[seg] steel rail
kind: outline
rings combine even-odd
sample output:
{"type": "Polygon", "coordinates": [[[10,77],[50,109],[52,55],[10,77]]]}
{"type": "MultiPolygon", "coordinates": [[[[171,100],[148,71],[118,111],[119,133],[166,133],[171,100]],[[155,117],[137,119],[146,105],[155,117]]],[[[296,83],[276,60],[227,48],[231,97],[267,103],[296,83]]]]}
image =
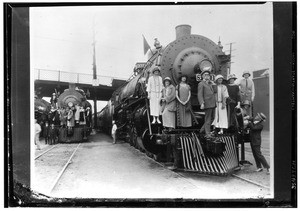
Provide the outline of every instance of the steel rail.
{"type": "Polygon", "coordinates": [[[140,153],[148,159],[155,162],[157,164],[165,169],[170,171],[177,175],[181,178],[186,181],[193,186],[197,188],[201,188],[199,187],[188,179],[188,178],[183,175],[182,175],[178,172],[173,171],[169,170],[166,166],[159,162],[155,160],[155,159],[148,156],[146,154],[135,148],[132,148],[135,150],[140,153]]]}
{"type": "Polygon", "coordinates": [[[82,143],[79,143],[76,148],[73,152],[69,159],[59,174],[54,181],[50,187],[50,189],[49,193],[51,193],[55,187],[62,175],[70,163],[70,162],[77,150],[81,144],[82,143]]]}
{"type": "MultiPolygon", "coordinates": [[[[256,182],[242,177],[235,174],[231,174],[232,176],[247,182],[254,185],[265,188],[266,189],[270,189],[270,187],[265,186],[256,182]]],[[[157,164],[166,169],[169,169],[166,166],[152,158],[148,156],[144,153],[143,153],[139,150],[135,148],[133,148],[133,149],[142,154],[148,159],[153,161],[157,164]]],[[[183,179],[185,180],[192,185],[198,188],[200,188],[201,187],[197,187],[199,186],[193,183],[193,182],[188,179],[190,178],[188,178],[179,172],[177,172],[170,170],[171,171],[182,178],[183,179]]],[[[202,175],[206,176],[205,174],[202,175]]]]}
{"type": "MultiPolygon", "coordinates": [[[[270,189],[270,187],[265,186],[256,182],[242,177],[235,174],[231,174],[232,176],[240,179],[249,183],[253,184],[257,186],[262,187],[266,189],[270,189]]],[[[181,177],[193,185],[197,187],[199,187],[191,181],[179,172],[177,172],[171,171],[173,172],[181,177]]],[[[149,159],[153,161],[163,167],[167,169],[169,169],[165,167],[167,166],[165,166],[159,162],[158,162],[152,158],[151,158],[147,156],[145,156],[149,159]]],[[[140,150],[135,149],[138,151],[140,150]]]]}
{"type": "Polygon", "coordinates": [[[48,152],[59,145],[58,143],[57,145],[56,145],[45,151],[35,157],[35,160],[48,152]]]}

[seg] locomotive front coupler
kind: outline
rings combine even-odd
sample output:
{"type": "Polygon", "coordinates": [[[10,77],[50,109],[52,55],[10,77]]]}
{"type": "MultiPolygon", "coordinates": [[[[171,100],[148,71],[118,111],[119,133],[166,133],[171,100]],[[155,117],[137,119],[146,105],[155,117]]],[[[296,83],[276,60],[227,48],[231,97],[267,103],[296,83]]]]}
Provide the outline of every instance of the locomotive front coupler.
{"type": "Polygon", "coordinates": [[[184,135],[184,134],[188,134],[192,133],[190,132],[199,133],[199,129],[173,129],[169,130],[163,130],[162,133],[153,134],[151,138],[152,140],[155,139],[156,143],[156,144],[161,145],[165,145],[169,144],[178,137],[184,135]]]}

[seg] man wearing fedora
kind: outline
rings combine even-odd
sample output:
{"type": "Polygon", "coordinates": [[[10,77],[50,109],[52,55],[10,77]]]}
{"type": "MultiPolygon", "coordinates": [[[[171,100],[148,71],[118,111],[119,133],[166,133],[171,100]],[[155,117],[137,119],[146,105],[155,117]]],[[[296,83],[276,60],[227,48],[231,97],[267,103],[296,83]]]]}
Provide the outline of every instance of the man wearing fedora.
{"type": "Polygon", "coordinates": [[[162,96],[163,85],[162,78],[159,74],[160,74],[160,70],[158,66],[154,67],[152,71],[153,75],[149,77],[146,90],[148,94],[148,98],[150,102],[150,115],[154,117],[153,118],[152,124],[155,124],[156,122],[159,124],[161,124],[159,117],[161,111],[160,108],[160,103],[162,96]]]}
{"type": "Polygon", "coordinates": [[[262,113],[258,113],[255,117],[254,120],[249,122],[248,127],[250,128],[250,132],[251,146],[252,151],[256,164],[257,168],[256,172],[260,172],[263,171],[262,166],[266,169],[267,174],[269,174],[269,169],[270,167],[265,158],[262,154],[261,151],[261,133],[263,129],[263,125],[262,123],[266,120],[266,116],[262,113]]]}
{"type": "Polygon", "coordinates": [[[241,103],[244,104],[244,103],[247,99],[250,103],[250,104],[247,110],[247,114],[250,116],[252,116],[251,108],[253,105],[252,101],[253,102],[255,95],[255,89],[253,81],[249,78],[251,75],[249,71],[244,71],[242,77],[244,77],[240,82],[239,84],[240,88],[241,99],[241,103]]]}
{"type": "Polygon", "coordinates": [[[203,111],[204,108],[205,116],[205,122],[203,126],[201,127],[200,131],[201,133],[205,131],[206,136],[210,137],[212,119],[214,110],[216,106],[216,102],[215,93],[213,86],[214,84],[210,79],[210,71],[205,70],[201,74],[202,80],[198,85],[198,92],[197,94],[200,107],[203,111]]]}

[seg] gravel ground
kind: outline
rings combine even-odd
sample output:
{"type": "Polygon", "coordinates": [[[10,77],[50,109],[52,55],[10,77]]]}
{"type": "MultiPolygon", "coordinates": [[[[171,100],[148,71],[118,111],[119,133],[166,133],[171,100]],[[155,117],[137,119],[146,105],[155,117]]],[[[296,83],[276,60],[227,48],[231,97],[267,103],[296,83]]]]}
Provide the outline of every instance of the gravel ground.
{"type": "MultiPolygon", "coordinates": [[[[81,144],[70,164],[57,185],[50,195],[51,197],[86,198],[174,198],[219,199],[262,198],[270,197],[270,190],[246,182],[231,176],[226,177],[212,176],[208,176],[185,172],[174,172],[167,169],[154,161],[128,144],[123,142],[113,145],[110,137],[103,134],[98,134],[91,137],[89,142],[81,144]]],[[[60,171],[58,163],[43,166],[37,165],[36,173],[39,179],[38,184],[45,184],[47,179],[54,177],[54,173],[60,171]]],[[[246,175],[252,175],[251,178],[260,181],[261,179],[259,175],[266,175],[250,171],[252,167],[248,169],[244,168],[241,172],[246,175]]],[[[267,176],[264,180],[269,180],[267,176]]],[[[247,153],[245,158],[248,159],[247,153]]],[[[74,149],[75,147],[68,147],[74,149]]]]}
{"type": "MultiPolygon", "coordinates": [[[[73,151],[78,144],[63,144],[57,146],[45,154],[35,160],[34,179],[34,184],[32,185],[32,189],[38,192],[48,194],[54,181],[61,171],[73,152],[73,151]]],[[[36,152],[36,156],[52,147],[54,145],[46,146],[46,145],[42,148],[43,149],[36,152]]]]}

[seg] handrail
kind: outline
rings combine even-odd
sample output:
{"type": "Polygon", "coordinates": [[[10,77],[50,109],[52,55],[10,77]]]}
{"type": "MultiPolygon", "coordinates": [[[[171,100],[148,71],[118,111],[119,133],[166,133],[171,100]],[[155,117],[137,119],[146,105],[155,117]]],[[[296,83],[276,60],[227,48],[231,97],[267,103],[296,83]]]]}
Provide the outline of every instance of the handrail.
{"type": "MultiPolygon", "coordinates": [[[[93,84],[93,74],[79,73],[69,72],[57,70],[43,69],[39,68],[35,68],[35,80],[46,80],[64,82],[82,83],[93,84]]],[[[99,75],[97,75],[97,79],[100,83],[98,84],[102,84],[111,86],[114,79],[127,81],[126,80],[126,79],[115,77],[99,75]]]]}

